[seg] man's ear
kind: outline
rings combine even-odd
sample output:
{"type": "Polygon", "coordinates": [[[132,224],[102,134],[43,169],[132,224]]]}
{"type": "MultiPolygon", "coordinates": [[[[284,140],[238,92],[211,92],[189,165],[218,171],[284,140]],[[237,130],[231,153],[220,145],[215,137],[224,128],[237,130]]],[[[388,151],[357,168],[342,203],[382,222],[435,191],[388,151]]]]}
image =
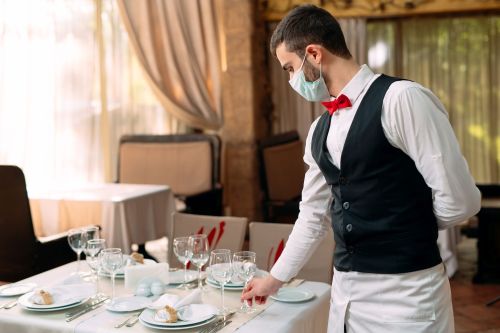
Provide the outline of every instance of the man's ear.
{"type": "Polygon", "coordinates": [[[321,62],[324,50],[322,46],[317,44],[309,44],[306,48],[306,52],[309,56],[309,61],[315,63],[319,65],[321,62]]]}

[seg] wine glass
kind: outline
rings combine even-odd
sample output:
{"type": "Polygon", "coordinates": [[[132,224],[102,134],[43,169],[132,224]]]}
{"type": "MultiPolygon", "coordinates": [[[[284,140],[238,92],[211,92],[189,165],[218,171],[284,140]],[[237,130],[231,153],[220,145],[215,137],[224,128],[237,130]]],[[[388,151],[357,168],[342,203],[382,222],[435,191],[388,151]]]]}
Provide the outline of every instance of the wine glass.
{"type": "Polygon", "coordinates": [[[189,237],[178,237],[173,239],[173,249],[174,253],[179,261],[184,265],[184,280],[183,284],[179,286],[179,288],[188,289],[189,289],[187,283],[187,265],[190,260],[189,255],[189,237]]]}
{"type": "Polygon", "coordinates": [[[87,241],[84,251],[86,255],[86,261],[93,273],[95,278],[96,286],[96,294],[99,294],[99,271],[101,267],[101,263],[99,255],[101,251],[105,248],[105,239],[101,239],[91,239],[87,241]]]}
{"type": "Polygon", "coordinates": [[[210,262],[210,273],[215,281],[220,283],[221,289],[221,308],[219,312],[220,315],[225,315],[229,313],[229,309],[225,308],[224,299],[224,287],[226,283],[230,281],[233,273],[231,262],[231,251],[227,249],[219,249],[211,251],[210,262]]]}
{"type": "Polygon", "coordinates": [[[76,252],[77,256],[77,266],[76,273],[74,274],[79,274],[80,266],[80,256],[84,248],[84,241],[83,230],[79,228],[77,229],[70,229],[67,234],[67,236],[68,242],[73,251],[76,252]]]}
{"type": "Polygon", "coordinates": [[[102,250],[101,261],[102,268],[111,275],[112,283],[112,290],[111,305],[115,304],[114,303],[115,291],[115,276],[118,270],[124,266],[122,250],[119,248],[107,248],[102,250]]]}
{"type": "Polygon", "coordinates": [[[209,252],[207,236],[204,234],[199,234],[188,237],[188,243],[189,259],[198,269],[198,289],[203,290],[201,278],[201,271],[202,267],[206,264],[209,258],[209,252]]]}
{"type": "Polygon", "coordinates": [[[82,228],[82,229],[83,234],[82,234],[84,246],[84,253],[85,251],[85,244],[88,240],[97,239],[99,238],[99,227],[95,226],[89,226],[82,228]]]}
{"type": "MultiPolygon", "coordinates": [[[[251,279],[255,276],[257,270],[256,261],[256,253],[249,251],[241,251],[233,254],[233,266],[234,272],[236,276],[244,281],[244,290],[246,290],[247,285],[251,279]]],[[[249,301],[244,301],[240,308],[239,312],[244,313],[252,313],[255,309],[247,303],[249,301]]]]}

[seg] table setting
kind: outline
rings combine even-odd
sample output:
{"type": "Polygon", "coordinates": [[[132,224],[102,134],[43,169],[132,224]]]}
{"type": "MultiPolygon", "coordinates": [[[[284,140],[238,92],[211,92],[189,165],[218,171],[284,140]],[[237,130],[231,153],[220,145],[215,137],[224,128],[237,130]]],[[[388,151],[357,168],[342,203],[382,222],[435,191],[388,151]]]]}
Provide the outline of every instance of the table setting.
{"type": "MultiPolygon", "coordinates": [[[[293,280],[263,305],[251,305],[240,301],[241,291],[254,276],[263,277],[269,274],[255,265],[255,253],[247,251],[235,252],[223,249],[209,251],[205,235],[196,235],[174,240],[174,249],[177,259],[184,265],[184,269],[170,269],[168,263],[158,263],[145,259],[139,254],[126,255],[118,248],[107,248],[105,240],[99,237],[99,231],[81,228],[80,237],[74,236],[68,239],[77,256],[77,261],[19,282],[0,287],[0,330],[9,329],[18,332],[28,332],[27,322],[37,325],[38,332],[71,332],[76,333],[99,332],[112,332],[124,327],[139,332],[169,331],[200,332],[206,333],[242,331],[254,332],[252,326],[265,327],[274,325],[283,326],[281,311],[288,315],[299,309],[292,320],[303,321],[298,313],[310,310],[307,303],[327,309],[321,316],[326,326],[329,298],[329,286],[323,283],[316,283],[293,280]],[[82,270],[79,258],[81,253],[85,253],[89,271],[82,270]],[[275,309],[277,305],[280,314],[276,315],[267,308],[275,309]],[[189,261],[195,269],[187,269],[189,261]],[[285,310],[281,306],[293,307],[285,310]],[[14,305],[6,304],[15,301],[14,305]],[[8,316],[9,312],[16,315],[8,316]]],[[[289,326],[282,332],[290,332],[289,326]]]]}

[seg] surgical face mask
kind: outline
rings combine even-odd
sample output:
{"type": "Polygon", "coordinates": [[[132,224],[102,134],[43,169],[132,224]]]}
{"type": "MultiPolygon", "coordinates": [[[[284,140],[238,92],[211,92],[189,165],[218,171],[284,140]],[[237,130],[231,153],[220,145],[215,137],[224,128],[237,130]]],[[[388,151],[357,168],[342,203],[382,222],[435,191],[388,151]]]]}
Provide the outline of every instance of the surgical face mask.
{"type": "Polygon", "coordinates": [[[313,102],[329,100],[330,96],[328,89],[322,75],[321,62],[320,65],[320,76],[317,80],[310,82],[306,80],[305,75],[303,69],[304,63],[306,59],[307,53],[302,62],[300,69],[296,72],[294,74],[289,82],[292,88],[304,98],[309,101],[313,102]]]}

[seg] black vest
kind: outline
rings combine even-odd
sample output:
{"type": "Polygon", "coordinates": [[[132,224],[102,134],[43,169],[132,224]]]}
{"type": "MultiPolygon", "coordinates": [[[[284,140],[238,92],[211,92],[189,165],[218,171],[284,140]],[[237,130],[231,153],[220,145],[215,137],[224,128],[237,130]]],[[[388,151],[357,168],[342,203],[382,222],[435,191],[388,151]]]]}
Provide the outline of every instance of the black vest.
{"type": "Polygon", "coordinates": [[[432,267],[441,262],[437,241],[438,232],[436,218],[433,212],[432,193],[410,157],[390,144],[384,134],[381,122],[381,115],[383,99],[389,86],[398,79],[382,75],[374,81],[361,102],[348,133],[342,153],[340,170],[329,161],[326,141],[330,126],[331,116],[326,112],[320,118],[313,134],[311,150],[314,158],[331,189],[334,200],[331,206],[332,223],[336,242],[334,257],[334,264],[337,270],[392,274],[409,272],[432,267]]]}

